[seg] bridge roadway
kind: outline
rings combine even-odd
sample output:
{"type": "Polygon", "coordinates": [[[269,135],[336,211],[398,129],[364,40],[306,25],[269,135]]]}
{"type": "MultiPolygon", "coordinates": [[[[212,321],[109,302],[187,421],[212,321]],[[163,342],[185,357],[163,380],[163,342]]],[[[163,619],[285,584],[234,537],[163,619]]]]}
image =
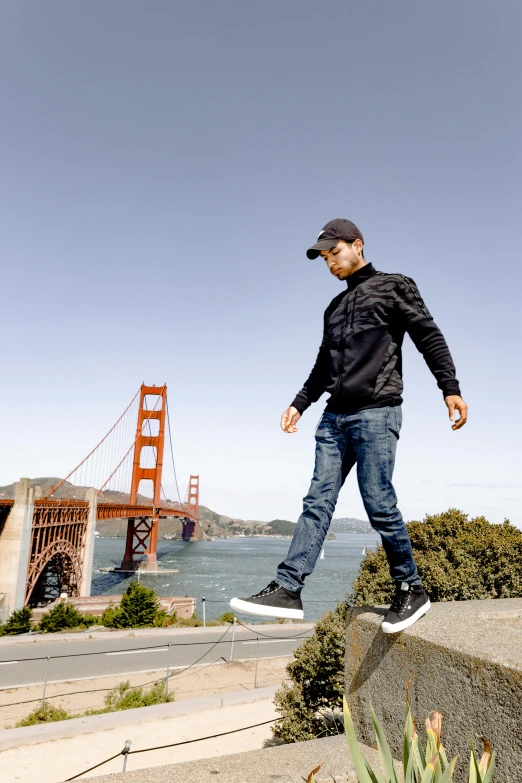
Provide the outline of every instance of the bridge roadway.
{"type": "MultiPolygon", "coordinates": [[[[0,638],[0,690],[43,683],[47,662],[46,656],[50,656],[48,682],[59,682],[166,669],[168,657],[171,669],[186,667],[192,664],[205,665],[222,659],[229,660],[231,650],[232,628],[221,627],[164,630],[134,637],[109,634],[104,638],[88,639],[82,634],[75,638],[38,641],[38,636],[24,637],[29,642],[13,641],[11,637],[0,638]]],[[[258,648],[259,659],[291,655],[298,645],[313,632],[314,624],[259,626],[257,635],[255,625],[251,631],[237,625],[233,649],[233,660],[256,659],[256,635],[259,639],[258,648]]]]}

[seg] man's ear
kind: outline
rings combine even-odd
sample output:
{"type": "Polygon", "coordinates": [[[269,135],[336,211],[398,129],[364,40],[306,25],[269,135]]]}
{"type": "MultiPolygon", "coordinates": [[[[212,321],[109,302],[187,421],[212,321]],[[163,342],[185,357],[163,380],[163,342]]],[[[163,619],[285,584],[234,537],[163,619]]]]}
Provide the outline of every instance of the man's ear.
{"type": "Polygon", "coordinates": [[[363,252],[363,243],[361,239],[357,238],[352,244],[352,246],[355,250],[358,255],[362,257],[364,257],[363,252]]]}

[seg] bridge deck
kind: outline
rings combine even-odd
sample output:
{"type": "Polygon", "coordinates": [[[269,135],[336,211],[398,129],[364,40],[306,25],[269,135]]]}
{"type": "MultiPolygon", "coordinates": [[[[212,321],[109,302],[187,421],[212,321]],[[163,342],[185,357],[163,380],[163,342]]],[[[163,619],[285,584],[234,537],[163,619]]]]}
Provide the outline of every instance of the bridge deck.
{"type": "MultiPolygon", "coordinates": [[[[163,518],[174,517],[195,518],[189,511],[185,511],[181,509],[174,509],[167,506],[154,507],[153,505],[139,505],[108,503],[98,503],[96,516],[97,520],[104,520],[120,518],[147,517],[158,517],[163,518]]],[[[52,499],[38,499],[34,501],[35,506],[53,508],[57,507],[78,508],[84,508],[88,507],[87,501],[63,499],[62,500],[52,499]]],[[[14,503],[14,499],[0,499],[0,510],[8,513],[14,503]]]]}

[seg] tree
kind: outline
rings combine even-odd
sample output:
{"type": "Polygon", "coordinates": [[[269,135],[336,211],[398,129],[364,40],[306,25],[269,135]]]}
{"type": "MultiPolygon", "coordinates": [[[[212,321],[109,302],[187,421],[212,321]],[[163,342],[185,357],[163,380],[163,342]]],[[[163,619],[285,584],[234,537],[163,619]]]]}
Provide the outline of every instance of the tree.
{"type": "Polygon", "coordinates": [[[51,632],[55,632],[84,625],[84,617],[76,608],[72,603],[65,601],[61,601],[48,611],[42,615],[39,626],[42,631],[51,632]]]}
{"type": "MultiPolygon", "coordinates": [[[[482,516],[470,519],[465,513],[456,509],[450,509],[444,513],[426,516],[423,522],[413,521],[407,524],[415,560],[426,590],[432,601],[442,601],[522,597],[522,531],[506,521],[502,524],[492,524],[482,516]]],[[[361,564],[359,574],[353,586],[352,601],[358,605],[375,605],[390,603],[394,587],[383,548],[379,547],[375,552],[369,551],[361,564]]]]}
{"type": "Polygon", "coordinates": [[[117,607],[109,607],[102,616],[102,623],[108,627],[125,628],[135,627],[153,626],[157,617],[161,614],[159,602],[153,589],[147,587],[137,582],[131,582],[117,607]]]}
{"type": "MultiPolygon", "coordinates": [[[[328,728],[323,713],[327,711],[342,710],[342,699],[344,692],[344,671],[346,635],[346,612],[347,606],[345,602],[338,604],[335,610],[331,609],[317,621],[313,635],[302,643],[294,653],[294,660],[287,665],[286,670],[293,682],[291,687],[285,684],[276,692],[275,699],[276,709],[283,715],[274,726],[274,735],[285,742],[292,742],[312,739],[324,733],[339,733],[328,728]]],[[[337,731],[342,731],[341,724],[337,731]]]]}
{"type": "Polygon", "coordinates": [[[29,607],[23,607],[22,609],[14,610],[7,621],[5,625],[0,627],[0,635],[15,635],[30,632],[32,625],[32,609],[29,607]]]}

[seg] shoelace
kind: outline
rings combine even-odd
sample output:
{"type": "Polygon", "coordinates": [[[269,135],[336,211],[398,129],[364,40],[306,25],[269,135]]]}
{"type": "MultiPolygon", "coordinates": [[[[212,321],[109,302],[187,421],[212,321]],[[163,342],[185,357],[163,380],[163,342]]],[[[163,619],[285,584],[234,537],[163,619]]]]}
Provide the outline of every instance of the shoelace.
{"type": "Polygon", "coordinates": [[[390,607],[390,611],[394,612],[399,616],[405,608],[411,593],[410,589],[408,591],[397,588],[393,597],[390,607]]]}
{"type": "Polygon", "coordinates": [[[254,596],[255,598],[262,597],[266,595],[268,595],[278,589],[279,589],[280,585],[274,580],[270,584],[257,594],[254,596]]]}

